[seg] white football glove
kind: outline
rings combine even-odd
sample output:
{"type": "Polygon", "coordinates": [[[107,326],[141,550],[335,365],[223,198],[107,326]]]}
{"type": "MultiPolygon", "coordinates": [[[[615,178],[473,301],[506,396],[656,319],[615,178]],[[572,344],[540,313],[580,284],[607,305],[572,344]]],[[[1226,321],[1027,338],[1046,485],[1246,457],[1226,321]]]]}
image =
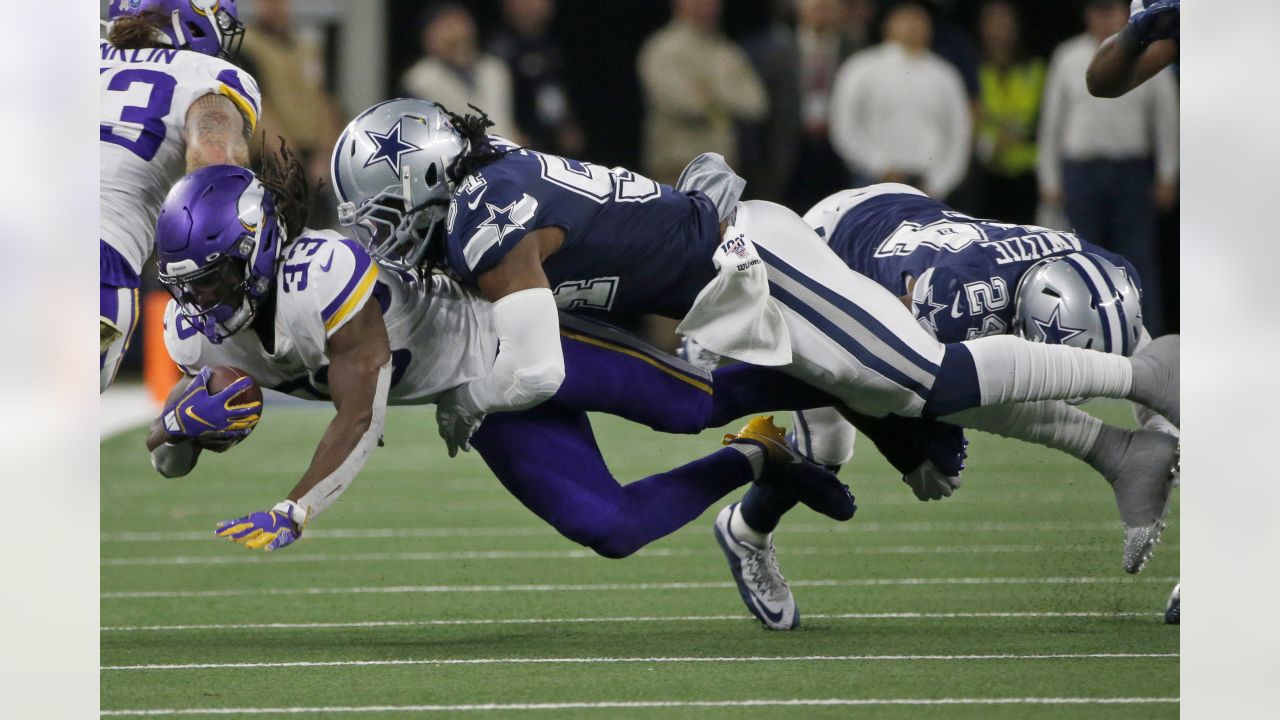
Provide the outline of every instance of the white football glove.
{"type": "Polygon", "coordinates": [[[450,458],[455,457],[459,451],[471,451],[469,440],[471,436],[480,425],[486,415],[475,404],[465,386],[458,386],[443,393],[437,401],[436,415],[440,436],[444,439],[450,458]]]}
{"type": "Polygon", "coordinates": [[[945,497],[949,497],[960,488],[962,481],[960,476],[951,476],[947,475],[937,468],[931,460],[925,460],[912,472],[902,477],[902,481],[910,487],[920,501],[939,500],[945,497]]]}

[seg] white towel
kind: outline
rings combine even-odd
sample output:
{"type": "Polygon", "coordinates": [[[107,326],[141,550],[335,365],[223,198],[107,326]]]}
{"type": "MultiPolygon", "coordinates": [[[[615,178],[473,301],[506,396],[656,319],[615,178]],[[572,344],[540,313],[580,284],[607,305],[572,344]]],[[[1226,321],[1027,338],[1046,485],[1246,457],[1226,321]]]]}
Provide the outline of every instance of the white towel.
{"type": "Polygon", "coordinates": [[[792,362],[791,340],[781,310],[770,296],[766,268],[744,228],[750,227],[752,211],[749,203],[738,203],[735,225],[729,225],[713,257],[718,274],[699,294],[677,331],[713,352],[743,362],[767,366],[781,366],[792,362]]]}

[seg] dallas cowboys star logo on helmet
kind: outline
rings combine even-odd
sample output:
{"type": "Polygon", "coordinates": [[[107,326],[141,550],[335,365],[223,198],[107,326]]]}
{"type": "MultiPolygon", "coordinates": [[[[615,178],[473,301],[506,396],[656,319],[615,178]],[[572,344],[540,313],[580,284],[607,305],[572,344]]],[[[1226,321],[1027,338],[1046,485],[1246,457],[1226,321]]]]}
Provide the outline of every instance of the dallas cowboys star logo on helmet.
{"type": "Polygon", "coordinates": [[[918,301],[913,299],[912,303],[918,322],[926,326],[936,335],[938,331],[936,316],[941,310],[947,308],[947,304],[934,302],[933,295],[934,288],[931,284],[927,289],[924,298],[918,301]]]}
{"type": "Polygon", "coordinates": [[[1036,325],[1043,334],[1045,343],[1054,344],[1063,344],[1072,338],[1083,333],[1084,329],[1073,328],[1062,325],[1059,315],[1061,306],[1055,306],[1049,318],[1045,322],[1037,318],[1032,318],[1036,325]]]}
{"type": "Polygon", "coordinates": [[[376,145],[376,149],[364,164],[365,169],[379,162],[385,162],[398,177],[400,173],[400,167],[402,156],[406,154],[421,150],[422,148],[401,139],[401,126],[402,118],[384,134],[369,130],[364,131],[369,139],[376,145]]]}

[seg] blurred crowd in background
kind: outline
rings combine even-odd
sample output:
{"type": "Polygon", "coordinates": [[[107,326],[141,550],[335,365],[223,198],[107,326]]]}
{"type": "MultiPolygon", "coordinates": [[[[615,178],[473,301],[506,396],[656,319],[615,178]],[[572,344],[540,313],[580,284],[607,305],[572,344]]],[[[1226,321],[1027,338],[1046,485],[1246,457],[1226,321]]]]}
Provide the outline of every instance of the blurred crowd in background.
{"type": "MultiPolygon", "coordinates": [[[[248,28],[240,62],[259,80],[265,104],[256,147],[280,135],[305,158],[312,178],[324,183],[332,144],[349,118],[373,100],[406,95],[436,100],[457,112],[472,104],[490,114],[494,132],[541,151],[637,170],[671,184],[687,162],[702,151],[720,152],[748,181],[746,196],[784,203],[800,214],[832,191],[878,182],[907,182],[973,216],[1068,230],[1129,257],[1143,277],[1146,324],[1154,335],[1178,330],[1178,96],[1176,67],[1119,99],[1094,99],[1085,87],[1085,70],[1096,47],[1127,22],[1130,0],[489,0],[468,2],[408,0],[239,0],[248,28]],[[386,38],[376,54],[382,71],[354,83],[343,69],[355,24],[366,20],[386,38]]],[[[332,194],[318,192],[312,225],[335,226],[332,194]]]]}

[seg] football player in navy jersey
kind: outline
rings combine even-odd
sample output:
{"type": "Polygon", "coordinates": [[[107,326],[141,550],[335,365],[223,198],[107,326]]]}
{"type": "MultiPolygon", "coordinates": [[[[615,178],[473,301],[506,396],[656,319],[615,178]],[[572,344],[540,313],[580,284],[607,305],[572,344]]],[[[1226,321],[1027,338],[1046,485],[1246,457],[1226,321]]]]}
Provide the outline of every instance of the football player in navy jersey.
{"type": "MultiPolygon", "coordinates": [[[[1141,322],[1139,277],[1128,261],[1069,233],[974,218],[956,211],[912,187],[899,184],[883,184],[837,192],[814,206],[804,218],[850,268],[872,279],[899,298],[926,330],[944,344],[1009,333],[1038,341],[1130,355],[1150,341],[1141,322]]],[[[1176,430],[1158,416],[1138,414],[1146,427],[1136,432],[1112,426],[1060,400],[977,409],[988,416],[985,430],[1059,449],[1089,463],[1112,484],[1122,519],[1134,526],[1154,512],[1163,517],[1171,482],[1166,456],[1176,452],[1176,430]]],[[[835,408],[795,412],[794,446],[811,460],[831,467],[847,463],[853,456],[854,430],[835,408]]],[[[793,502],[768,489],[751,489],[740,503],[724,508],[716,524],[741,523],[745,537],[768,536],[793,502]]],[[[959,487],[959,476],[927,471],[946,466],[941,461],[903,476],[921,500],[941,499],[959,487]]],[[[1127,545],[1123,566],[1132,573],[1142,569],[1163,526],[1157,521],[1154,535],[1127,545]]]]}
{"type": "MultiPolygon", "coordinates": [[[[753,365],[771,366],[832,395],[849,409],[872,416],[946,417],[983,429],[989,422],[983,414],[957,414],[981,406],[1040,400],[1101,396],[1128,398],[1153,407],[1178,421],[1178,338],[1158,341],[1133,358],[1036,343],[1009,336],[982,337],[944,346],[922,329],[887,290],[848,269],[796,214],[771,202],[738,201],[742,183],[717,156],[700,156],[673,189],[628,171],[538,153],[487,135],[484,116],[453,114],[426,100],[398,100],[372,107],[349,124],[335,147],[333,172],[342,216],[378,258],[414,267],[439,262],[491,301],[500,348],[490,373],[441,396],[436,416],[449,447],[464,449],[485,415],[533,407],[554,396],[565,378],[557,309],[619,315],[646,312],[682,318],[681,332],[716,353],[753,365]]],[[[787,406],[784,390],[761,381],[754,390],[777,406],[787,406]]],[[[1147,537],[1157,522],[1154,510],[1126,532],[1147,537]]]]}

